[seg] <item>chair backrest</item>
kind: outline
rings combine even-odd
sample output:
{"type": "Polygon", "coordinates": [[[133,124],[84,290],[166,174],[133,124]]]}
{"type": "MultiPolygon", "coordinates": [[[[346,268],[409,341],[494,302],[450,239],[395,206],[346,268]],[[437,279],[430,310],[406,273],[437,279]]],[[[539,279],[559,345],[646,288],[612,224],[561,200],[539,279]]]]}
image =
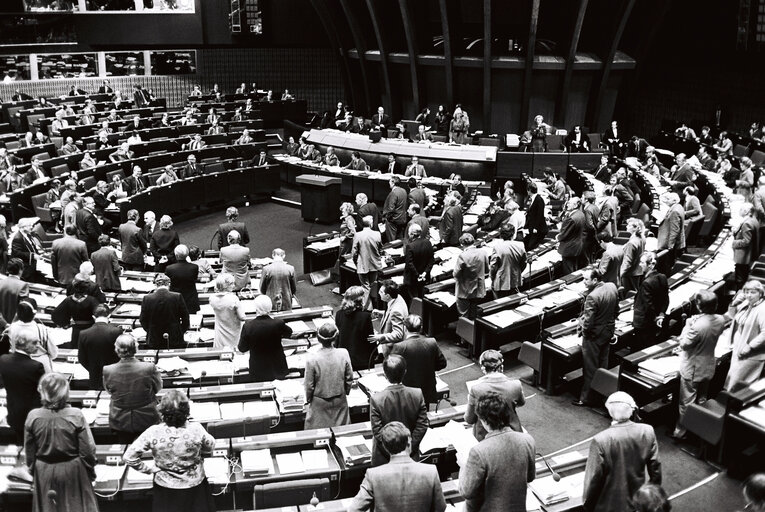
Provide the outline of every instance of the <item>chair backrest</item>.
{"type": "Polygon", "coordinates": [[[591,150],[594,150],[599,148],[601,143],[601,137],[602,137],[601,133],[590,133],[588,134],[587,134],[590,140],[590,144],[591,150]]]}
{"type": "Polygon", "coordinates": [[[41,152],[43,153],[38,153],[32,156],[33,161],[36,158],[43,160],[48,160],[52,157],[46,152],[41,152]]]}
{"type": "Polygon", "coordinates": [[[635,217],[641,220],[646,224],[650,221],[650,215],[651,209],[644,203],[642,203],[636,212],[635,217]]]}
{"type": "Polygon", "coordinates": [[[51,170],[52,177],[56,177],[70,172],[69,166],[65,163],[63,164],[57,165],[52,167],[51,170]]]}
{"type": "Polygon", "coordinates": [[[754,150],[751,156],[752,163],[753,161],[754,165],[762,165],[765,161],[765,152],[758,150],[754,150]]]}
{"type": "Polygon", "coordinates": [[[106,179],[107,183],[111,183],[112,179],[116,175],[120,176],[124,180],[125,176],[124,170],[120,169],[119,170],[111,171],[106,173],[106,179]]]}
{"type": "Polygon", "coordinates": [[[149,184],[149,186],[155,186],[159,177],[162,173],[157,173],[153,174],[149,174],[146,178],[149,184]]]}
{"type": "Polygon", "coordinates": [[[448,141],[448,137],[446,135],[442,135],[434,134],[432,135],[434,142],[446,142],[448,141]]]}
{"type": "Polygon", "coordinates": [[[269,434],[271,422],[270,418],[243,418],[245,419],[226,420],[211,422],[207,423],[207,432],[217,439],[223,438],[242,437],[269,434]]]}
{"type": "Polygon", "coordinates": [[[96,185],[96,180],[95,176],[90,176],[83,179],[83,189],[88,190],[92,188],[96,185]]]}
{"type": "Polygon", "coordinates": [[[12,141],[10,141],[6,142],[6,148],[10,151],[19,149],[20,145],[20,142],[16,140],[12,141]]]}
{"type": "Polygon", "coordinates": [[[204,167],[204,172],[207,174],[222,172],[226,171],[225,167],[222,162],[214,162],[204,167]]]}
{"type": "Polygon", "coordinates": [[[700,237],[704,237],[709,236],[719,214],[719,209],[713,204],[709,202],[705,202],[701,207],[704,218],[699,234],[700,237]]]}
{"type": "Polygon", "coordinates": [[[307,479],[273,483],[255,486],[253,500],[256,509],[284,507],[293,507],[301,505],[307,505],[310,501],[315,493],[320,502],[331,500],[329,481],[326,477],[320,479],[307,479]]]}
{"type": "Polygon", "coordinates": [[[733,149],[733,156],[735,156],[740,158],[741,157],[747,156],[748,152],[748,146],[745,146],[740,144],[736,144],[733,149]]]}
{"type": "Polygon", "coordinates": [[[37,213],[37,208],[40,207],[40,208],[44,207],[44,205],[46,198],[47,194],[45,193],[40,193],[42,194],[38,194],[31,196],[31,201],[35,209],[35,213],[37,213]]]}
{"type": "Polygon", "coordinates": [[[554,135],[548,135],[546,139],[548,151],[557,151],[561,150],[562,144],[562,135],[552,134],[554,135]]]}

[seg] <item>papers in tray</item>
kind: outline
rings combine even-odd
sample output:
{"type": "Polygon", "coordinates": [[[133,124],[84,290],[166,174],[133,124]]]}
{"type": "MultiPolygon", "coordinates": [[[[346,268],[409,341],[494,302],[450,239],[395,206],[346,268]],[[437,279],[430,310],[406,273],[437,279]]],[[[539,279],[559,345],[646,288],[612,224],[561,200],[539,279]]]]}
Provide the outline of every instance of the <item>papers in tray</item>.
{"type": "Polygon", "coordinates": [[[372,439],[368,439],[361,435],[355,435],[353,436],[340,436],[336,438],[336,445],[340,450],[341,454],[346,465],[350,466],[361,465],[371,462],[372,452],[373,446],[372,439]]]}
{"type": "Polygon", "coordinates": [[[371,395],[383,390],[389,386],[389,382],[381,374],[375,373],[370,373],[362,376],[358,379],[358,383],[371,395]]]}
{"type": "Polygon", "coordinates": [[[243,473],[247,477],[263,475],[275,474],[274,464],[269,449],[261,449],[257,450],[243,450],[240,455],[240,460],[243,473]]]}
{"type": "Polygon", "coordinates": [[[552,475],[547,476],[543,478],[539,478],[528,484],[529,488],[532,492],[543,505],[549,505],[577,497],[582,495],[584,480],[584,471],[562,478],[559,482],[555,482],[552,475]]]}
{"type": "Polygon", "coordinates": [[[228,461],[223,457],[211,457],[203,459],[203,464],[205,475],[209,482],[216,484],[225,484],[229,482],[230,476],[230,469],[228,461]]]}
{"type": "Polygon", "coordinates": [[[473,434],[472,429],[468,428],[463,424],[450,420],[447,424],[441,427],[433,428],[429,428],[423,438],[420,444],[420,450],[423,454],[432,450],[445,449],[452,445],[457,452],[457,460],[466,460],[470,449],[478,443],[473,434]]]}
{"type": "Polygon", "coordinates": [[[322,450],[303,450],[300,454],[306,471],[329,469],[329,465],[326,450],[320,449],[322,450]]]}
{"type": "Polygon", "coordinates": [[[190,404],[190,414],[193,419],[199,422],[205,422],[219,420],[221,419],[221,414],[218,402],[196,402],[192,401],[190,404]]]}
{"type": "Polygon", "coordinates": [[[447,307],[451,307],[455,305],[457,300],[456,296],[453,293],[445,291],[438,291],[426,295],[426,297],[430,299],[438,302],[443,304],[447,307]]]}
{"type": "Polygon", "coordinates": [[[127,483],[140,484],[145,484],[153,482],[153,475],[140,472],[131,467],[129,467],[127,471],[127,483]]]}
{"type": "Polygon", "coordinates": [[[572,348],[577,346],[581,346],[582,342],[582,338],[574,333],[575,334],[570,334],[559,337],[548,339],[551,343],[565,350],[568,350],[572,348]]]}
{"type": "Polygon", "coordinates": [[[303,384],[299,381],[295,380],[277,380],[273,382],[275,389],[276,400],[282,412],[298,412],[302,411],[305,403],[305,396],[303,384]]]}
{"type": "Polygon", "coordinates": [[[506,309],[484,317],[485,320],[500,328],[505,328],[515,323],[525,320],[527,317],[518,313],[513,310],[506,309]]]}
{"type": "Polygon", "coordinates": [[[123,465],[110,465],[98,464],[94,467],[96,475],[96,482],[122,481],[121,480],[126,470],[127,466],[123,465]]]}
{"type": "Polygon", "coordinates": [[[160,372],[168,373],[185,370],[188,366],[189,363],[177,356],[166,358],[161,358],[157,361],[156,366],[160,372]]]}
{"type": "Polygon", "coordinates": [[[54,372],[60,373],[68,375],[72,375],[74,380],[85,380],[89,379],[89,372],[83,366],[78,363],[72,363],[56,361],[52,361],[52,368],[54,372]]]}
{"type": "Polygon", "coordinates": [[[306,469],[300,452],[296,453],[282,453],[275,456],[280,475],[281,474],[303,473],[306,469]]]}
{"type": "Polygon", "coordinates": [[[644,361],[638,364],[638,374],[653,380],[663,383],[668,382],[677,376],[679,372],[681,361],[680,356],[669,356],[667,357],[655,358],[644,361]]]}

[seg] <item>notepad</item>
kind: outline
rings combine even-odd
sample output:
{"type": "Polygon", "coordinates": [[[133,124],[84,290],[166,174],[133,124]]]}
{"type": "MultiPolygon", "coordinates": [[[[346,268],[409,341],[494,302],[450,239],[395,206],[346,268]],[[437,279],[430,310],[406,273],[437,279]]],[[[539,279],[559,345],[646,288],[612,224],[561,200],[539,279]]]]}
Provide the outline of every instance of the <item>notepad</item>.
{"type": "Polygon", "coordinates": [[[269,449],[261,449],[257,450],[243,450],[240,455],[240,461],[243,473],[246,477],[271,474],[275,474],[274,464],[269,449]]]}
{"type": "Polygon", "coordinates": [[[123,465],[111,465],[97,464],[94,469],[95,469],[96,477],[95,481],[99,482],[120,481],[125,473],[127,466],[123,465]]]}
{"type": "Polygon", "coordinates": [[[374,394],[385,389],[389,386],[389,382],[382,375],[375,373],[370,373],[359,377],[358,383],[366,389],[370,394],[374,394]]]}
{"type": "Polygon", "coordinates": [[[218,402],[191,402],[190,404],[190,414],[193,419],[199,422],[204,422],[216,420],[221,420],[221,415],[218,402]]]}
{"type": "Polygon", "coordinates": [[[226,420],[244,418],[243,406],[243,402],[231,402],[229,403],[221,403],[219,406],[221,419],[226,420]]]}
{"type": "Polygon", "coordinates": [[[306,471],[329,469],[329,465],[326,450],[304,450],[300,453],[306,471]]]}
{"type": "Polygon", "coordinates": [[[228,461],[223,457],[212,457],[203,459],[204,474],[211,483],[224,484],[229,482],[230,476],[229,477],[230,469],[228,461]]]}
{"type": "Polygon", "coordinates": [[[278,454],[275,456],[280,475],[281,474],[289,474],[305,472],[306,468],[300,453],[286,453],[278,454]]]}

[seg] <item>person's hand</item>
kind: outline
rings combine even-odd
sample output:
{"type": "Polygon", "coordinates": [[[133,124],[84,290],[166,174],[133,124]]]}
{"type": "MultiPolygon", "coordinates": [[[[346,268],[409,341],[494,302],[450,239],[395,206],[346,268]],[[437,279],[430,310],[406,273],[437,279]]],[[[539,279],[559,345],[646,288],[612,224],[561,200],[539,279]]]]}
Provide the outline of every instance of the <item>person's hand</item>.
{"type": "Polygon", "coordinates": [[[739,358],[743,359],[748,357],[751,353],[751,349],[749,345],[746,345],[740,349],[739,354],[739,358]]]}

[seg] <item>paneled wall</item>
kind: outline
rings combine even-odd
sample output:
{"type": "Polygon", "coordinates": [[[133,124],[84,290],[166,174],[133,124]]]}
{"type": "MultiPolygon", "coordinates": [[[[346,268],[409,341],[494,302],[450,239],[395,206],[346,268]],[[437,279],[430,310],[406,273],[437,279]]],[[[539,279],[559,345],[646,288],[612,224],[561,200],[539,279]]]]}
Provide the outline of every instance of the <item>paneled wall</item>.
{"type": "MultiPolygon", "coordinates": [[[[197,51],[198,75],[115,77],[109,77],[114,88],[130,96],[134,83],[152,89],[156,96],[167,98],[169,108],[182,106],[194,84],[200,83],[204,91],[211,89],[214,83],[218,83],[223,92],[233,92],[241,81],[249,83],[256,81],[261,89],[273,89],[278,97],[286,87],[297,97],[306,99],[310,110],[320,110],[330,108],[343,96],[342,87],[337,62],[330,50],[321,48],[299,49],[209,49],[197,51]]],[[[20,81],[8,84],[0,82],[0,98],[8,101],[16,88],[29,95],[47,97],[65,95],[73,83],[90,92],[95,92],[102,83],[103,78],[84,78],[79,79],[20,81]]]]}

